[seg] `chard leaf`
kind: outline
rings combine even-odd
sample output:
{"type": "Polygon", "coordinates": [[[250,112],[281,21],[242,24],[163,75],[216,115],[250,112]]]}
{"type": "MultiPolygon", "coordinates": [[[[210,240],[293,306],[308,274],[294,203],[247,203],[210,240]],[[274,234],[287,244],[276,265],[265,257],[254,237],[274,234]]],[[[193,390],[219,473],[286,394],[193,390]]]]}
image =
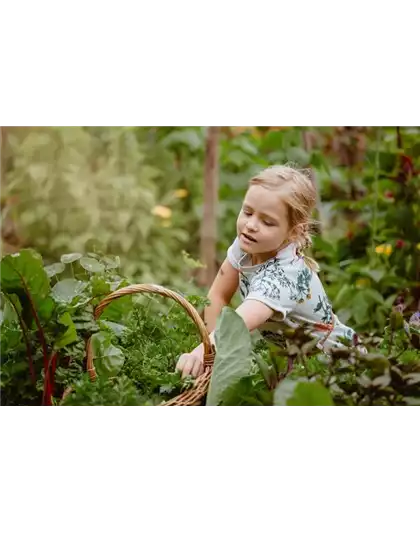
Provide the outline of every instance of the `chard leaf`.
{"type": "Polygon", "coordinates": [[[252,367],[252,357],[251,336],[242,318],[231,308],[225,307],[222,311],[218,319],[215,332],[216,352],[216,356],[209,388],[206,405],[209,406],[214,406],[218,405],[222,402],[224,393],[231,387],[250,374],[252,367]]]}
{"type": "Polygon", "coordinates": [[[32,327],[33,312],[31,302],[37,314],[41,320],[48,320],[51,316],[54,307],[54,303],[49,296],[50,292],[50,284],[48,276],[44,268],[41,256],[33,250],[29,249],[24,249],[16,253],[4,256],[0,263],[1,275],[1,283],[2,291],[10,295],[15,294],[19,299],[20,304],[22,308],[22,316],[28,327],[32,327]]]}

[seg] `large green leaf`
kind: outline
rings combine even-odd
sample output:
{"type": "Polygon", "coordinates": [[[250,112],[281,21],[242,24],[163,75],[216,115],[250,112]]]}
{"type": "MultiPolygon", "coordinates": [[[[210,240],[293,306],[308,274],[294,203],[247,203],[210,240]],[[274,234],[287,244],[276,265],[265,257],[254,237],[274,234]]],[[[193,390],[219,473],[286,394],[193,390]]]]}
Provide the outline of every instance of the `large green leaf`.
{"type": "Polygon", "coordinates": [[[94,258],[86,257],[82,257],[80,260],[80,265],[86,270],[90,272],[103,272],[105,268],[99,261],[94,258]]]}
{"type": "Polygon", "coordinates": [[[330,406],[334,405],[329,391],[322,385],[316,382],[311,382],[297,381],[290,379],[284,379],[277,387],[274,394],[274,405],[286,406],[330,406]]]}
{"type": "Polygon", "coordinates": [[[207,406],[213,406],[218,405],[222,401],[224,392],[237,382],[242,378],[250,374],[252,367],[252,353],[251,336],[242,318],[231,308],[225,307],[222,311],[218,319],[215,332],[216,352],[216,356],[207,398],[207,406]]]}
{"type": "Polygon", "coordinates": [[[49,278],[53,277],[53,276],[61,273],[65,271],[65,266],[63,263],[59,262],[60,263],[54,263],[45,267],[45,270],[49,278]]]}
{"type": "Polygon", "coordinates": [[[44,268],[41,256],[33,250],[29,249],[24,249],[19,252],[5,256],[1,261],[1,283],[2,291],[10,295],[15,293],[18,297],[22,308],[23,318],[30,328],[33,315],[32,310],[31,301],[40,319],[44,321],[50,318],[55,304],[49,296],[50,290],[50,284],[48,276],[44,268]]]}
{"type": "Polygon", "coordinates": [[[80,253],[69,253],[71,254],[66,254],[62,255],[60,259],[62,263],[67,264],[72,263],[78,260],[82,257],[82,254],[80,253]]]}
{"type": "Polygon", "coordinates": [[[60,303],[71,304],[74,298],[81,295],[86,287],[87,283],[73,279],[66,279],[56,283],[53,288],[52,291],[53,298],[60,303]]]}
{"type": "Polygon", "coordinates": [[[124,363],[125,359],[123,351],[118,347],[112,344],[112,339],[111,334],[104,332],[98,332],[91,336],[91,347],[93,351],[94,359],[94,366],[99,376],[116,376],[120,371],[124,363]]]}
{"type": "Polygon", "coordinates": [[[44,268],[41,256],[33,250],[23,248],[20,252],[5,256],[1,261],[1,284],[2,290],[8,293],[21,293],[26,288],[34,299],[42,300],[49,294],[50,288],[49,278],[44,268]]]}

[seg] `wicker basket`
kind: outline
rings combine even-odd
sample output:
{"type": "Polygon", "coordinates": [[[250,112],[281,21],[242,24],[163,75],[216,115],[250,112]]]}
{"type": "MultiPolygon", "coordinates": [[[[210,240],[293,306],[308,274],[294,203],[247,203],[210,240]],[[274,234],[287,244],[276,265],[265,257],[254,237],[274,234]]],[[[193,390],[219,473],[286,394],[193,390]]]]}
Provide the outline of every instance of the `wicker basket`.
{"type": "MultiPolygon", "coordinates": [[[[168,406],[191,406],[200,405],[202,399],[207,392],[211,376],[211,373],[214,361],[215,351],[212,345],[206,328],[200,316],[194,307],[183,297],[179,294],[175,292],[158,285],[150,284],[135,284],[120,289],[111,293],[100,302],[95,309],[94,314],[95,321],[99,318],[109,303],[123,296],[141,293],[149,293],[158,294],[164,296],[173,300],[183,307],[194,322],[200,334],[204,349],[204,373],[196,379],[192,388],[183,392],[170,400],[161,404],[168,406]]],[[[90,378],[93,382],[97,376],[94,364],[94,358],[90,338],[86,344],[87,366],[87,370],[90,378]]],[[[63,399],[70,393],[72,389],[68,388],[63,395],[63,399]]]]}

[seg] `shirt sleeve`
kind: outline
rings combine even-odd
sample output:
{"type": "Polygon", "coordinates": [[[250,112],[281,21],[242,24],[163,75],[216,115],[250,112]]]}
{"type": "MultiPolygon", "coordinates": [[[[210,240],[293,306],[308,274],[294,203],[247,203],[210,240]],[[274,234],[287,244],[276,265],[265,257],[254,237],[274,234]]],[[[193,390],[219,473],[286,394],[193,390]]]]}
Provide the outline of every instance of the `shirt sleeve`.
{"type": "Polygon", "coordinates": [[[293,270],[286,271],[282,268],[276,267],[275,263],[263,269],[254,276],[251,282],[249,292],[245,300],[256,300],[263,303],[273,310],[282,314],[284,319],[295,307],[296,302],[293,296],[295,289],[295,282],[293,278],[293,270]]]}
{"type": "Polygon", "coordinates": [[[228,249],[227,253],[227,257],[232,266],[237,270],[240,270],[240,261],[242,257],[244,254],[240,247],[238,238],[236,238],[234,242],[232,244],[228,249]]]}

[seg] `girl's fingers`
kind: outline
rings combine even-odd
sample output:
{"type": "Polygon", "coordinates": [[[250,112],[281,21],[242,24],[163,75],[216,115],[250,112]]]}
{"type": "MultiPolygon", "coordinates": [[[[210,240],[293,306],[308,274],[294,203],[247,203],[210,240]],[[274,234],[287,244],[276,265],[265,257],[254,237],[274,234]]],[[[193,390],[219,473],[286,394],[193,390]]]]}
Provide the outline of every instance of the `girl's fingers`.
{"type": "Polygon", "coordinates": [[[182,376],[183,378],[191,374],[194,366],[195,358],[191,356],[187,356],[186,359],[183,369],[182,376]]]}
{"type": "Polygon", "coordinates": [[[176,370],[182,372],[184,368],[188,355],[189,354],[182,354],[179,358],[177,363],[176,366],[176,370]]]}
{"type": "Polygon", "coordinates": [[[193,358],[195,359],[193,368],[191,373],[194,378],[196,378],[203,373],[203,365],[200,359],[198,358],[193,358]]]}
{"type": "Polygon", "coordinates": [[[176,366],[176,370],[182,372],[182,376],[183,378],[189,375],[191,375],[195,378],[202,374],[204,370],[204,367],[200,357],[189,354],[182,354],[179,359],[176,366]]]}

